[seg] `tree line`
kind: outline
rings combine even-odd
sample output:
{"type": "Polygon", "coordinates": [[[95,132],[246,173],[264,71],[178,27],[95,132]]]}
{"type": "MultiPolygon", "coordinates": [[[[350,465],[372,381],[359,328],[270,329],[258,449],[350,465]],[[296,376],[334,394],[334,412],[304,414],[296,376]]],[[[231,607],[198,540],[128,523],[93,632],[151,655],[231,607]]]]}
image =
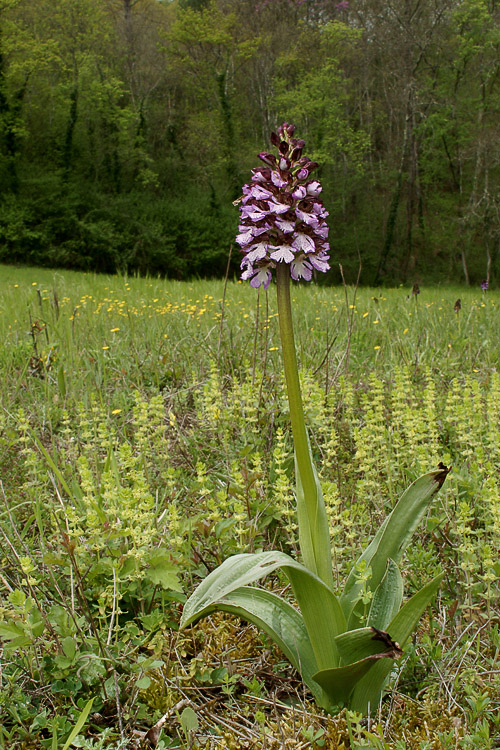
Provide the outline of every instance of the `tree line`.
{"type": "MultiPolygon", "coordinates": [[[[269,134],[283,121],[294,122],[311,158],[318,162],[330,227],[333,266],[340,262],[347,280],[354,281],[361,264],[361,281],[372,284],[414,281],[494,281],[500,272],[500,8],[495,0],[0,0],[0,261],[115,272],[162,274],[174,278],[223,275],[238,223],[236,200],[259,151],[269,148],[269,134]]],[[[238,271],[238,248],[232,252],[233,270],[238,271]]],[[[329,275],[334,282],[340,275],[335,267],[329,275]]]]}

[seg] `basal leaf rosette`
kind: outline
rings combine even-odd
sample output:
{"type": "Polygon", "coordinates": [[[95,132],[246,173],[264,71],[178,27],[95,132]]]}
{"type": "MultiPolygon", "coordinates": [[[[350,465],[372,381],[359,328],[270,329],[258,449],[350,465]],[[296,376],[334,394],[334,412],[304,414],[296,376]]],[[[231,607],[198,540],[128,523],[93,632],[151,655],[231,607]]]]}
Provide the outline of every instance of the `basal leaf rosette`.
{"type": "Polygon", "coordinates": [[[293,280],[311,280],[314,269],[325,273],[329,268],[328,227],[325,220],[328,215],[319,196],[322,190],[320,182],[309,177],[318,165],[302,154],[305,142],[293,137],[295,126],[284,122],[277,133],[271,133],[271,141],[278,151],[278,156],[265,152],[258,154],[265,165],[252,170],[252,181],[243,187],[243,195],[240,201],[240,216],[239,233],[236,239],[244,256],[241,263],[243,281],[248,279],[254,288],[269,286],[272,276],[272,271],[279,263],[288,264],[293,280]]]}

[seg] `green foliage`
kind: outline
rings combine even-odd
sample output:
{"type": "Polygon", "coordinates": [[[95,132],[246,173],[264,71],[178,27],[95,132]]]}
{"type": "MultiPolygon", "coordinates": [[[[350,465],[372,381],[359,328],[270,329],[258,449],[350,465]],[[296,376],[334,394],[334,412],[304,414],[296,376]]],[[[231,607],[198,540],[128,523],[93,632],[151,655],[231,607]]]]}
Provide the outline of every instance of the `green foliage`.
{"type": "Polygon", "coordinates": [[[370,145],[369,134],[361,129],[352,127],[349,116],[349,101],[352,96],[352,83],[342,70],[342,62],[355,55],[356,45],[361,36],[360,32],[339,21],[333,21],[317,30],[302,28],[302,33],[296,36],[294,46],[277,59],[276,108],[292,122],[307,123],[314,149],[310,156],[322,165],[335,166],[344,158],[353,173],[363,168],[363,162],[370,145]],[[308,63],[304,70],[304,63],[307,58],[308,63]]]}
{"type": "Polygon", "coordinates": [[[223,275],[227,262],[227,250],[234,235],[235,217],[232,210],[220,211],[210,206],[203,195],[195,193],[181,201],[166,201],[158,197],[152,201],[142,193],[113,196],[82,192],[69,190],[56,180],[32,183],[28,194],[7,197],[0,210],[0,260],[111,273],[153,273],[180,279],[197,275],[223,275]],[[41,187],[42,197],[34,195],[41,187]]]}
{"type": "MultiPolygon", "coordinates": [[[[55,727],[61,748],[88,700],[96,698],[78,741],[85,748],[121,747],[114,672],[116,677],[124,735],[147,730],[188,695],[201,725],[190,738],[201,745],[207,721],[220,746],[239,748],[244,739],[221,723],[235,721],[249,741],[303,743],[302,726],[326,741],[322,747],[349,747],[345,712],[332,719],[313,709],[296,673],[254,628],[214,615],[178,635],[181,594],[172,587],[172,567],[185,592],[230,555],[276,548],[296,558],[297,531],[290,513],[293,470],[288,415],[278,357],[276,304],[241,284],[212,282],[113,277],[4,266],[0,275],[0,377],[0,468],[3,490],[0,496],[2,686],[0,692],[0,737],[5,747],[50,747],[55,727]],[[64,542],[67,518],[82,574],[82,588],[64,542]],[[262,689],[259,702],[243,682],[256,675],[262,689]],[[305,707],[286,709],[278,698],[292,695],[305,707]],[[278,687],[276,706],[264,703],[278,687]]],[[[500,538],[497,468],[500,440],[499,322],[497,292],[422,287],[418,300],[407,299],[410,289],[359,290],[349,310],[343,289],[293,288],[299,342],[299,369],[307,419],[315,433],[312,447],[326,504],[332,540],[334,581],[339,592],[360,552],[360,539],[369,539],[387,517],[406,486],[434,467],[437,455],[454,468],[399,563],[408,601],[444,569],[446,575],[436,606],[422,617],[415,642],[410,638],[387,680],[388,699],[372,710],[370,727],[351,715],[353,743],[416,750],[428,743],[451,748],[486,747],[498,736],[497,618],[499,566],[495,554],[500,538]],[[458,315],[453,308],[458,296],[463,303],[458,315]],[[338,338],[330,350],[333,324],[338,338]],[[342,356],[350,339],[348,362],[342,356]]],[[[399,639],[384,622],[394,614],[385,597],[370,590],[370,566],[356,565],[365,609],[395,640],[399,639]]],[[[300,614],[276,569],[257,597],[288,599],[292,620],[300,614]]],[[[161,731],[167,747],[186,743],[175,710],[161,731]]],[[[399,576],[389,562],[390,588],[400,588],[399,576]]]]}
{"type": "MultiPolygon", "coordinates": [[[[498,216],[495,199],[499,184],[498,124],[499,92],[498,62],[500,45],[495,5],[484,0],[467,0],[443,10],[427,1],[408,8],[399,0],[393,9],[368,0],[355,8],[314,2],[191,0],[185,2],[69,0],[5,0],[1,4],[0,77],[0,259],[9,262],[108,272],[136,272],[179,278],[223,276],[237,218],[223,207],[236,198],[268,133],[282,120],[296,120],[314,158],[321,162],[325,200],[335,225],[334,247],[348,281],[355,281],[361,263],[361,283],[462,279],[474,283],[498,277],[498,216]]],[[[330,276],[340,282],[336,268],[330,276]]]]}

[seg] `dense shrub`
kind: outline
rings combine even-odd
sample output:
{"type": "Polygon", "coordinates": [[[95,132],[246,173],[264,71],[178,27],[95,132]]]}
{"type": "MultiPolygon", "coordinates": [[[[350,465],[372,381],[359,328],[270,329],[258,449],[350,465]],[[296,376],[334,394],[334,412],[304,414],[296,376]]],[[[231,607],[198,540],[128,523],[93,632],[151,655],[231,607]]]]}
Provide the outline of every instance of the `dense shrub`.
{"type": "Polygon", "coordinates": [[[179,279],[195,276],[209,277],[222,276],[225,271],[229,247],[234,237],[237,221],[236,210],[230,205],[220,208],[201,190],[184,193],[181,198],[169,199],[150,190],[137,191],[126,194],[108,194],[96,192],[90,184],[74,186],[55,179],[50,181],[33,181],[18,195],[6,194],[0,206],[0,261],[110,273],[121,272],[159,275],[179,279]]]}

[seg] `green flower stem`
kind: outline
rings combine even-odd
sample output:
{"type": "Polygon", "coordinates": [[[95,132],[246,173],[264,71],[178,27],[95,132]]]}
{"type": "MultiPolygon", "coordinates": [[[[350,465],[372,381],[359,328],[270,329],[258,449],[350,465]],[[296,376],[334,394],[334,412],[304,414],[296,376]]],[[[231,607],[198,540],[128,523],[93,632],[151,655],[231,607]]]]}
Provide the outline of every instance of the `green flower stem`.
{"type": "Polygon", "coordinates": [[[333,582],[331,563],[331,552],[328,522],[320,484],[313,464],[305,422],[294,339],[290,292],[290,269],[285,263],[278,263],[276,271],[277,285],[277,296],[281,343],[295,453],[297,482],[297,506],[299,533],[299,541],[304,564],[332,588],[333,582]]]}
{"type": "Polygon", "coordinates": [[[277,279],[277,297],[281,343],[291,422],[296,458],[300,470],[303,487],[306,497],[316,492],[316,484],[310,454],[301,394],[294,337],[290,290],[290,274],[289,267],[283,263],[278,263],[276,271],[277,279]]]}

